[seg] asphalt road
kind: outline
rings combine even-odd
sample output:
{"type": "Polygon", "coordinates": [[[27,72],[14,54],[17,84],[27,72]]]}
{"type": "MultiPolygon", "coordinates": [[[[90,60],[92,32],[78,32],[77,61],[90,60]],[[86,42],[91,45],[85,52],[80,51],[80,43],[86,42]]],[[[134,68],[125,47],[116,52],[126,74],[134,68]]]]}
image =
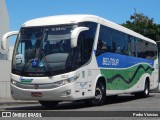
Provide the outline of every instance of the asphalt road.
{"type": "MultiPolygon", "coordinates": [[[[80,111],[85,112],[87,111],[88,113],[85,114],[89,114],[89,112],[92,112],[94,117],[97,114],[96,112],[98,111],[100,113],[104,114],[110,111],[115,111],[124,112],[125,115],[126,113],[127,115],[128,111],[132,112],[136,111],[137,112],[143,113],[144,111],[148,113],[154,113],[156,110],[156,112],[160,113],[160,98],[160,93],[151,93],[149,97],[147,98],[136,98],[135,96],[131,95],[121,95],[116,98],[116,99],[108,97],[107,100],[106,104],[102,106],[96,106],[92,107],[87,105],[84,101],[68,102],[63,102],[61,103],[56,107],[52,109],[47,109],[41,106],[41,105],[37,103],[31,104],[33,103],[17,104],[4,104],[6,105],[1,104],[0,106],[0,110],[3,111],[36,111],[45,112],[43,111],[51,112],[52,115],[52,112],[61,112],[63,113],[68,112],[72,114],[76,114],[80,111]]],[[[150,119],[153,117],[141,118],[137,117],[135,118],[130,118],[133,119],[141,119],[139,120],[146,119],[150,119]]],[[[116,118],[116,114],[113,115],[115,116],[106,119],[110,119],[116,118]]],[[[158,118],[156,117],[152,119],[159,119],[160,119],[160,114],[159,114],[158,118]]],[[[82,119],[82,117],[78,118],[76,118],[77,120],[82,119]]],[[[88,117],[87,120],[89,120],[92,118],[88,117]]],[[[105,119],[107,118],[103,118],[103,117],[99,119],[105,119]]],[[[96,119],[96,117],[93,118],[92,120],[96,119]]],[[[124,120],[128,118],[122,118],[124,120]]],[[[69,118],[71,119],[70,116],[69,118]]],[[[59,119],[58,117],[57,119],[59,119]]],[[[64,119],[66,120],[66,118],[64,119]]],[[[73,119],[75,119],[74,117],[73,119]]],[[[120,119],[119,117],[118,119],[120,119]]]]}

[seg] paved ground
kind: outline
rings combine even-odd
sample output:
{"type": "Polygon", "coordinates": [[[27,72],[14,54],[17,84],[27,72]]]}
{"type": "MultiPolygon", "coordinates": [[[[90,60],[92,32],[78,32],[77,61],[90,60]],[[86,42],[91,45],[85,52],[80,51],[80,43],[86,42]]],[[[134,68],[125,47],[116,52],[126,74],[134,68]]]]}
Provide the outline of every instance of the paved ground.
{"type": "MultiPolygon", "coordinates": [[[[68,112],[73,115],[73,114],[77,114],[79,111],[86,112],[86,111],[89,113],[83,113],[86,114],[91,114],[92,111],[93,116],[98,115],[96,111],[100,112],[103,115],[110,114],[109,111],[119,111],[122,113],[124,110],[124,114],[128,114],[129,110],[131,112],[138,112],[143,113],[144,111],[148,113],[159,113],[159,117],[157,118],[133,118],[133,117],[129,119],[141,119],[139,120],[148,119],[160,119],[160,93],[151,93],[149,97],[147,98],[135,98],[134,96],[130,95],[123,95],[119,96],[117,99],[112,99],[108,98],[108,100],[105,105],[101,106],[92,107],[88,106],[85,102],[81,101],[75,102],[63,102],[53,109],[47,109],[41,106],[38,102],[34,101],[22,101],[6,100],[0,99],[0,110],[3,111],[33,111],[31,112],[38,111],[42,112],[46,111],[49,113],[54,114],[58,114],[54,112],[58,112],[63,114],[62,115],[68,112]]],[[[76,120],[83,119],[82,117],[78,118],[79,117],[74,118],[68,117],[67,118],[65,117],[65,119],[76,120]]],[[[116,119],[120,119],[113,116],[114,117],[106,118],[109,119],[109,120],[116,119]]],[[[97,117],[91,119],[93,120],[99,119],[97,118],[97,117]]],[[[92,118],[89,117],[86,119],[89,120],[92,118]]],[[[103,117],[101,118],[99,118],[100,119],[102,119],[107,120],[103,117]]],[[[123,120],[127,120],[127,118],[122,118],[123,120]]],[[[54,118],[58,120],[61,118],[56,118],[54,118]]],[[[46,120],[50,119],[51,118],[46,118],[46,120]]],[[[116,116],[115,112],[114,115],[116,116]]],[[[64,117],[62,118],[63,120],[64,118],[64,117]]]]}
{"type": "MultiPolygon", "coordinates": [[[[86,104],[86,103],[82,101],[72,102],[63,102],[53,109],[50,111],[85,111],[160,111],[160,93],[151,93],[149,97],[147,98],[137,98],[131,95],[122,95],[117,97],[117,99],[110,99],[110,96],[108,99],[105,105],[101,106],[91,107],[87,105],[86,104]]],[[[8,100],[0,99],[0,110],[46,110],[46,108],[44,108],[36,101],[22,101],[8,100]]]]}

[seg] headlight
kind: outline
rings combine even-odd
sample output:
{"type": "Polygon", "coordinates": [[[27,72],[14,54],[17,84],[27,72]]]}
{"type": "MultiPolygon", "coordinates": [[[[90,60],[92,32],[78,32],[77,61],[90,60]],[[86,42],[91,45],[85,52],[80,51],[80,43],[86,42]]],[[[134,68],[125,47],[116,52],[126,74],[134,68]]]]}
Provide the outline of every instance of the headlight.
{"type": "Polygon", "coordinates": [[[16,81],[12,79],[11,78],[11,83],[14,85],[18,84],[17,83],[17,81],[16,81]]]}
{"type": "Polygon", "coordinates": [[[63,80],[59,81],[54,83],[54,85],[60,86],[65,85],[69,83],[73,82],[80,76],[76,76],[63,80]]]}
{"type": "Polygon", "coordinates": [[[77,79],[78,79],[79,76],[78,75],[70,78],[68,78],[69,83],[73,82],[77,79]]]}
{"type": "Polygon", "coordinates": [[[55,82],[54,85],[59,86],[60,86],[70,83],[66,80],[60,80],[62,81],[55,82]]]}

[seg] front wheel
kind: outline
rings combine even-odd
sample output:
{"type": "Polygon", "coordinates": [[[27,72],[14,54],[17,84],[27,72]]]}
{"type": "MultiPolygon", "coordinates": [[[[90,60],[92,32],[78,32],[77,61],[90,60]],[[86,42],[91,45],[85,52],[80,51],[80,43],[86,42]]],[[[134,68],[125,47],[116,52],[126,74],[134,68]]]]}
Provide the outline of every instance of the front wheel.
{"type": "Polygon", "coordinates": [[[90,103],[88,104],[94,106],[103,105],[105,103],[106,99],[106,90],[104,84],[100,82],[98,82],[96,86],[95,93],[95,97],[92,99],[87,100],[87,103],[90,103]]]}
{"type": "Polygon", "coordinates": [[[39,101],[39,102],[43,107],[48,108],[54,108],[57,104],[58,106],[59,101],[39,101]]]}

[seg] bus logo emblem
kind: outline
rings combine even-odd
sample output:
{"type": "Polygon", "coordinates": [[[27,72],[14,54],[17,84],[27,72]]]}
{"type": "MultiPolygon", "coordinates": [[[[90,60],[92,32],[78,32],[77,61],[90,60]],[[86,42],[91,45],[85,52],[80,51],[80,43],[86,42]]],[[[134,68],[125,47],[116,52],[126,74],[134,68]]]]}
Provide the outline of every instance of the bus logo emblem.
{"type": "Polygon", "coordinates": [[[38,60],[33,60],[32,65],[32,67],[34,67],[38,66],[38,60]]]}

